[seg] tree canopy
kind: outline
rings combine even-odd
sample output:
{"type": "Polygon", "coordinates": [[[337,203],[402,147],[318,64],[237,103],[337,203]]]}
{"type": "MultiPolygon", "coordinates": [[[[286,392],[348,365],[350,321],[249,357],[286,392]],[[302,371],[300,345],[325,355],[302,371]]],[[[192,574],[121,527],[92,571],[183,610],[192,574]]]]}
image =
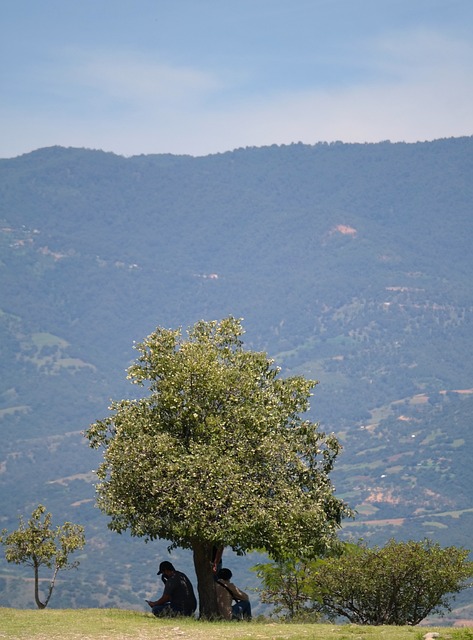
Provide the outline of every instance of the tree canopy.
{"type": "Polygon", "coordinates": [[[98,505],[110,518],[110,528],[118,532],[129,529],[132,535],[151,539],[164,538],[174,546],[193,549],[202,615],[214,614],[212,575],[209,562],[213,545],[225,545],[240,554],[252,549],[263,549],[276,559],[294,551],[312,556],[333,544],[342,518],[351,513],[346,504],[336,497],[329,476],[340,447],[337,438],[319,431],[318,425],[302,417],[309,407],[309,398],[316,382],[300,376],[282,378],[278,369],[265,353],[244,350],[241,338],[243,331],[241,321],[229,316],[221,321],[197,322],[183,338],[182,331],[159,328],[135,347],[140,355],[127,374],[134,384],[148,387],[148,394],[139,399],[113,402],[110,416],[91,425],[86,434],[92,447],[104,447],[104,459],[98,471],[98,505]]]}

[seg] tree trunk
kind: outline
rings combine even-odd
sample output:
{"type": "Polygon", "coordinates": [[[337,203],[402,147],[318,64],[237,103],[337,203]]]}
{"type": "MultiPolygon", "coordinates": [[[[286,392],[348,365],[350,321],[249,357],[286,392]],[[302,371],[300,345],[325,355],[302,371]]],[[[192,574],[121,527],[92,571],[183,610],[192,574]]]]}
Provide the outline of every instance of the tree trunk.
{"type": "Polygon", "coordinates": [[[35,600],[36,604],[39,609],[44,609],[46,605],[42,603],[39,597],[39,565],[35,564],[34,565],[34,590],[35,600]]]}
{"type": "Polygon", "coordinates": [[[211,561],[213,544],[209,543],[204,543],[197,541],[193,545],[193,553],[194,565],[197,578],[198,593],[199,599],[199,617],[202,619],[212,620],[218,618],[218,613],[214,575],[212,569],[211,561]]]}
{"type": "Polygon", "coordinates": [[[54,590],[55,581],[57,574],[59,570],[59,566],[56,564],[53,575],[52,579],[49,586],[48,594],[45,601],[44,602],[44,608],[46,608],[48,604],[52,594],[53,588],[54,590]]]}

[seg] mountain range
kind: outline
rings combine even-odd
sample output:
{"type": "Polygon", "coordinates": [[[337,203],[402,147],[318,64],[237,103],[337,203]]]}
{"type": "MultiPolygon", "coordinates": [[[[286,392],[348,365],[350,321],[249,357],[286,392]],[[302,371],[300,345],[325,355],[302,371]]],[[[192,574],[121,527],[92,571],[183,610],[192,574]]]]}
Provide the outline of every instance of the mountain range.
{"type": "MultiPolygon", "coordinates": [[[[120,156],[95,150],[53,147],[0,161],[0,496],[0,528],[15,529],[18,515],[28,516],[42,502],[60,523],[69,520],[85,525],[87,542],[78,572],[63,573],[50,606],[121,606],[141,609],[143,600],[156,592],[155,576],[158,559],[167,558],[166,541],[151,544],[108,532],[106,519],[94,506],[94,473],[101,456],[88,448],[82,431],[107,413],[110,400],[135,395],[125,371],[137,355],[132,347],[159,326],[186,328],[200,319],[211,320],[231,315],[244,318],[246,348],[266,351],[287,375],[296,373],[318,380],[309,413],[323,431],[334,432],[344,445],[332,476],[338,493],[358,512],[355,519],[344,524],[340,536],[381,545],[389,539],[429,539],[470,548],[473,519],[473,472],[470,465],[473,423],[473,363],[472,358],[473,282],[473,136],[415,143],[285,145],[243,149],[202,157],[164,155],[120,156]]],[[[0,562],[0,605],[25,607],[33,604],[27,570],[0,562]]],[[[229,552],[227,559],[241,588],[254,586],[253,555],[238,559],[229,552]]],[[[473,600],[468,591],[461,595],[449,620],[473,619],[473,600]]],[[[189,553],[178,550],[171,557],[192,575],[189,553]]]]}

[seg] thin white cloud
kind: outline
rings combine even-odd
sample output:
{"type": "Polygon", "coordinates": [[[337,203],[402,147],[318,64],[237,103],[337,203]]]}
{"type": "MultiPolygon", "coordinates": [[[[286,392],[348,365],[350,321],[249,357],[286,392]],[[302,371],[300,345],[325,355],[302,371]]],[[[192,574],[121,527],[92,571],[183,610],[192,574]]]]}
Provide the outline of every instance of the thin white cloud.
{"type": "Polygon", "coordinates": [[[76,95],[80,107],[72,112],[57,106],[50,111],[0,113],[0,119],[10,124],[3,135],[1,155],[6,156],[52,144],[106,149],[126,155],[145,153],[184,153],[200,155],[241,147],[298,142],[313,143],[319,141],[373,142],[386,139],[412,141],[473,134],[473,43],[446,37],[438,32],[424,30],[394,34],[365,44],[359,53],[364,79],[326,87],[287,92],[274,88],[271,94],[244,93],[240,76],[219,70],[218,64],[211,70],[177,67],[136,56],[89,54],[68,65],[60,82],[59,77],[49,81],[70,102],[76,95]]]}
{"type": "Polygon", "coordinates": [[[445,69],[451,70],[456,67],[469,69],[470,74],[473,66],[473,47],[471,41],[459,39],[445,35],[438,31],[419,28],[421,29],[392,33],[377,39],[372,43],[373,64],[379,67],[383,74],[391,73],[400,77],[435,77],[445,69]]]}
{"type": "Polygon", "coordinates": [[[324,140],[340,140],[350,142],[377,141],[386,139],[412,141],[473,134],[473,82],[473,45],[469,42],[449,39],[435,32],[420,31],[401,34],[374,43],[370,51],[371,66],[376,69],[373,79],[367,82],[313,91],[309,90],[274,96],[270,102],[255,100],[250,104],[241,102],[237,109],[229,109],[224,113],[214,113],[207,121],[207,129],[218,133],[214,138],[231,140],[229,147],[257,144],[288,143],[292,141],[314,142],[324,140]],[[232,124],[225,128],[225,122],[232,124]],[[225,135],[225,129],[232,131],[225,135]]]}
{"type": "Polygon", "coordinates": [[[199,154],[245,146],[301,141],[311,143],[324,140],[340,140],[350,142],[372,142],[386,139],[412,141],[473,134],[473,116],[470,106],[473,102],[473,87],[471,81],[473,69],[473,46],[468,43],[449,40],[435,33],[417,32],[376,43],[376,48],[371,50],[373,65],[377,69],[376,82],[312,91],[308,90],[274,95],[269,99],[256,96],[250,99],[241,97],[237,104],[228,104],[222,109],[188,113],[184,121],[178,122],[168,113],[170,129],[164,133],[160,131],[146,143],[148,150],[153,143],[161,148],[164,142],[177,152],[199,154]]]}
{"type": "Polygon", "coordinates": [[[150,61],[143,56],[118,53],[88,55],[78,62],[72,70],[74,84],[96,92],[111,101],[120,100],[140,110],[147,104],[154,107],[158,104],[167,105],[196,100],[221,88],[221,84],[215,73],[186,67],[178,67],[163,63],[150,61]]]}

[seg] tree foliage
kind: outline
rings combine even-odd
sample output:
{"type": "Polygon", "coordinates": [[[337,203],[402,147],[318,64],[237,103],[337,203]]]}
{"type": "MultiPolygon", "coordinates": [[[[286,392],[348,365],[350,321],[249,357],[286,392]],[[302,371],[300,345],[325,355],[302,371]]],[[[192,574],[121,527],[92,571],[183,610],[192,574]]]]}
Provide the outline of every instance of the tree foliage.
{"type": "Polygon", "coordinates": [[[352,623],[368,625],[416,625],[429,615],[449,610],[451,598],[457,593],[469,586],[468,579],[473,576],[473,563],[467,560],[469,551],[455,547],[442,548],[428,539],[421,542],[397,542],[392,539],[383,547],[368,548],[365,544],[356,545],[350,544],[345,545],[343,554],[304,563],[293,563],[289,562],[263,566],[258,570],[266,588],[262,594],[282,611],[316,610],[330,618],[345,617],[352,623]],[[297,600],[292,589],[295,584],[300,585],[297,600]]]}
{"type": "Polygon", "coordinates": [[[69,555],[85,545],[84,530],[82,526],[67,522],[53,529],[51,525],[52,514],[46,512],[46,508],[40,504],[33,512],[30,519],[25,523],[23,517],[19,517],[19,528],[10,534],[3,530],[0,542],[5,548],[6,561],[17,564],[25,564],[34,568],[35,601],[39,609],[46,608],[50,600],[55,584],[56,576],[60,570],[72,569],[78,567],[79,561],[69,562],[69,555]],[[43,565],[53,570],[46,597],[42,602],[39,591],[39,569],[43,565]]]}
{"type": "Polygon", "coordinates": [[[315,605],[310,598],[311,588],[311,567],[317,560],[297,560],[293,558],[275,562],[258,564],[254,568],[263,585],[263,589],[259,590],[261,602],[272,605],[274,614],[288,620],[295,621],[317,620],[320,616],[315,605]]]}
{"type": "Polygon", "coordinates": [[[279,370],[264,353],[245,350],[241,338],[243,331],[240,320],[229,317],[219,322],[197,322],[183,338],[181,331],[159,328],[136,347],[140,355],[129,369],[128,378],[135,384],[148,387],[149,393],[141,399],[113,402],[110,417],[92,424],[86,433],[92,447],[104,447],[104,460],[98,471],[98,505],[110,518],[110,528],[118,532],[129,529],[132,535],[170,540],[172,545],[192,549],[198,581],[201,615],[211,617],[216,611],[214,588],[209,560],[213,545],[229,546],[239,554],[258,547],[277,559],[295,550],[309,556],[333,544],[341,519],[350,513],[346,505],[336,497],[329,476],[340,447],[336,437],[319,432],[318,425],[300,417],[308,408],[309,395],[316,383],[301,376],[281,378],[279,370]]]}

